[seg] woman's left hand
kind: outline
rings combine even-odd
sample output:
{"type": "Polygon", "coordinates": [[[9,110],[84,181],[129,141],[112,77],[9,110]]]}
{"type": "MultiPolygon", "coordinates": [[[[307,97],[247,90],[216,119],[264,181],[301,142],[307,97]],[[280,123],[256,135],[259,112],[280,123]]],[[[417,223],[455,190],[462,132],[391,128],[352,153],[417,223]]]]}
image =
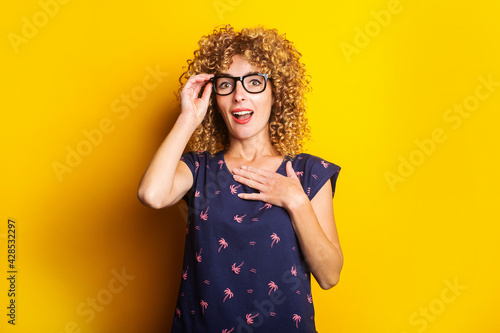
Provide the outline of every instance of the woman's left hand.
{"type": "Polygon", "coordinates": [[[292,168],[292,164],[289,160],[286,164],[287,177],[270,171],[249,166],[244,166],[233,170],[235,180],[241,183],[259,191],[261,193],[243,193],[237,194],[240,198],[248,200],[259,200],[277,206],[282,207],[288,210],[293,207],[301,204],[305,200],[309,200],[303,189],[299,179],[292,168]]]}

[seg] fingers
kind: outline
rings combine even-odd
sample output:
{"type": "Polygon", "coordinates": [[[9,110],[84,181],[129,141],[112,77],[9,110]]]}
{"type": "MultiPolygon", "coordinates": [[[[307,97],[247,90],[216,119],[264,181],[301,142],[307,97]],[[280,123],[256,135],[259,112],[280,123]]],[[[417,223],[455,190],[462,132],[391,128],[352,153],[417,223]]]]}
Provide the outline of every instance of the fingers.
{"type": "Polygon", "coordinates": [[[291,178],[298,178],[296,174],[295,173],[294,169],[293,169],[291,161],[288,161],[286,164],[286,168],[287,176],[291,178]]]}
{"type": "Polygon", "coordinates": [[[202,75],[197,75],[193,77],[194,81],[193,86],[194,90],[194,94],[193,98],[198,98],[200,92],[204,85],[208,82],[203,93],[202,99],[207,100],[210,95],[211,91],[211,83],[209,81],[212,76],[214,75],[210,74],[200,74],[202,75]]]}
{"type": "Polygon", "coordinates": [[[243,174],[241,170],[239,173],[238,173],[233,176],[234,180],[235,180],[240,183],[248,186],[259,191],[262,190],[262,186],[263,184],[256,179],[254,175],[247,174],[243,174]]]}
{"type": "Polygon", "coordinates": [[[247,200],[257,200],[264,201],[264,200],[261,193],[239,193],[238,196],[239,198],[247,200]]]}
{"type": "Polygon", "coordinates": [[[209,99],[212,92],[212,84],[213,83],[209,82],[208,83],[205,87],[203,94],[201,98],[206,101],[209,99]]]}
{"type": "Polygon", "coordinates": [[[253,173],[257,175],[260,175],[264,177],[269,177],[275,174],[276,173],[271,172],[268,170],[258,168],[250,166],[242,166],[241,169],[242,169],[249,172],[249,173],[253,173]]]}
{"type": "MultiPolygon", "coordinates": [[[[187,94],[190,89],[191,93],[188,94],[190,94],[192,98],[197,98],[203,85],[204,85],[215,75],[211,74],[199,74],[189,78],[184,87],[183,91],[186,91],[187,94]]],[[[207,89],[205,89],[204,93],[206,93],[207,89]]],[[[209,92],[211,91],[210,89],[209,92]]]]}
{"type": "Polygon", "coordinates": [[[255,169],[257,168],[253,168],[253,170],[249,169],[251,167],[248,167],[242,166],[241,169],[234,168],[233,173],[240,177],[236,177],[235,180],[242,182],[251,187],[256,188],[255,185],[261,184],[265,182],[265,176],[260,174],[263,170],[259,170],[259,174],[255,169]]]}

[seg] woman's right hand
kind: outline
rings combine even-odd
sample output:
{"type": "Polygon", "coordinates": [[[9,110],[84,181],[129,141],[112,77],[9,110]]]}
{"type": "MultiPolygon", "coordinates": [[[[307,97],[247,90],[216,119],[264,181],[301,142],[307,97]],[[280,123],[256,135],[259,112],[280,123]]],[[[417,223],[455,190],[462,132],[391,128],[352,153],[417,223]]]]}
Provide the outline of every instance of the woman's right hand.
{"type": "Polygon", "coordinates": [[[196,127],[200,125],[204,118],[207,111],[210,97],[212,90],[212,83],[208,81],[215,75],[212,74],[198,74],[188,79],[180,94],[181,104],[181,114],[192,118],[196,125],[196,127]],[[207,82],[201,98],[198,98],[201,89],[207,82]]]}

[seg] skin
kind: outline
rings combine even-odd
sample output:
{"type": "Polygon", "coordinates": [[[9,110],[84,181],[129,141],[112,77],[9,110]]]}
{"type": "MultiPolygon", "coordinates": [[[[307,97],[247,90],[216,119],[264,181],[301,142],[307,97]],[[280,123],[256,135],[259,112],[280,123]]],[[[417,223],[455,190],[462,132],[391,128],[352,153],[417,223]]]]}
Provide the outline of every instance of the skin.
{"type": "MultiPolygon", "coordinates": [[[[312,200],[307,197],[292,167],[291,161],[286,164],[287,177],[275,172],[284,159],[272,145],[269,132],[269,119],[273,102],[272,85],[268,82],[266,90],[258,94],[252,94],[245,91],[238,81],[234,92],[226,96],[216,96],[217,104],[228,129],[230,146],[225,155],[226,166],[233,172],[234,180],[258,190],[260,193],[238,195],[243,200],[258,200],[287,209],[308,266],[322,288],[329,289],[337,284],[343,264],[343,257],[336,228],[333,209],[331,184],[329,179],[312,200]],[[246,124],[237,124],[232,117],[231,111],[238,108],[247,108],[253,111],[252,119],[246,124]]],[[[193,178],[190,170],[184,162],[178,162],[193,132],[201,123],[206,113],[212,88],[211,82],[207,84],[202,96],[197,98],[201,88],[213,75],[201,74],[192,77],[187,81],[181,93],[181,113],[172,129],[157,151],[140,182],[138,192],[138,196],[141,202],[150,207],[158,209],[176,204],[192,186],[193,178]]],[[[240,76],[259,71],[241,56],[234,56],[227,73],[232,76],[240,76]]]]}

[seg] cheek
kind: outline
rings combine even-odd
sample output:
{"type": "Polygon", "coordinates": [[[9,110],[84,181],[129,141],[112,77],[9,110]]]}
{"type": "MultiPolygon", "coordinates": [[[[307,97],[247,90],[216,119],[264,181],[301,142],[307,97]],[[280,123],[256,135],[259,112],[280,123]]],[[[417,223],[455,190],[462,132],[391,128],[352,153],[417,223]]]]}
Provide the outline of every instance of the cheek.
{"type": "Polygon", "coordinates": [[[224,97],[220,96],[216,95],[218,96],[214,99],[215,104],[214,106],[217,111],[217,112],[221,113],[222,109],[223,111],[225,107],[225,104],[227,104],[226,100],[224,97]]]}

